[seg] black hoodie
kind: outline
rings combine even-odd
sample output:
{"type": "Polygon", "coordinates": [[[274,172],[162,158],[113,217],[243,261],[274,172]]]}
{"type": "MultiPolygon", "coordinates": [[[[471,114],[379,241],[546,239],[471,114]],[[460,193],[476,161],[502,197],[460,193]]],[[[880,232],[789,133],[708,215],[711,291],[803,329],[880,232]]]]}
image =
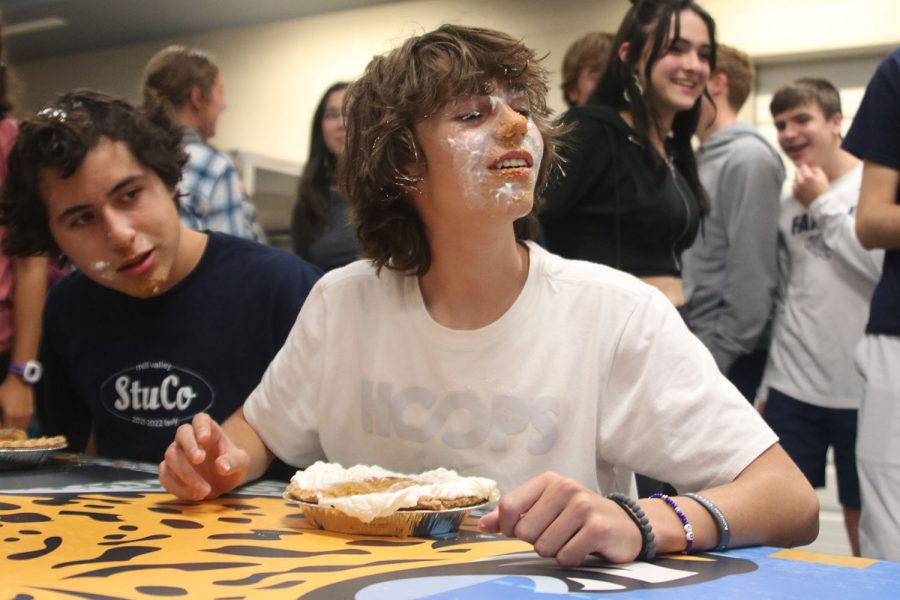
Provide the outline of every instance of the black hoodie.
{"type": "Polygon", "coordinates": [[[693,243],[699,227],[700,207],[686,180],[669,160],[669,168],[660,174],[656,172],[644,152],[635,133],[613,108],[605,106],[587,106],[571,109],[562,120],[575,125],[562,147],[564,175],[554,178],[545,194],[545,205],[540,217],[548,249],[564,257],[605,264],[638,276],[681,275],[681,253],[693,243]]]}

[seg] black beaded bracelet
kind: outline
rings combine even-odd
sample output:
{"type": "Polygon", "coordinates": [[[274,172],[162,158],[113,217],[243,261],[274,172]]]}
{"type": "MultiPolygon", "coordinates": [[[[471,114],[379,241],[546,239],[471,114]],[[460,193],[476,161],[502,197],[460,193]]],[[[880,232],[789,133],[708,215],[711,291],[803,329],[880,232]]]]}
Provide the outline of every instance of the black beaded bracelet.
{"type": "Polygon", "coordinates": [[[642,541],[642,547],[637,559],[645,561],[653,561],[656,555],[656,550],[655,537],[648,519],[643,510],[636,501],[621,493],[612,493],[605,497],[614,502],[621,507],[637,526],[640,532],[642,541]]]}
{"type": "Polygon", "coordinates": [[[730,527],[722,511],[711,501],[705,497],[695,493],[684,493],[683,496],[691,499],[697,502],[709,512],[715,521],[720,533],[720,537],[718,545],[714,549],[714,551],[721,551],[727,549],[730,541],[730,527]]]}

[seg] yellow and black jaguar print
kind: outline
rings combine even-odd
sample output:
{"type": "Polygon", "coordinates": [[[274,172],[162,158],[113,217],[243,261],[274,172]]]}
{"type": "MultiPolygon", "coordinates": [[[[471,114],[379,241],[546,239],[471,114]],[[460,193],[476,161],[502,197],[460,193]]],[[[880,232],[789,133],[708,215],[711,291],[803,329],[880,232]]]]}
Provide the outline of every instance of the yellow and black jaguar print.
{"type": "Polygon", "coordinates": [[[0,495],[0,598],[109,600],[139,598],[352,598],[362,590],[385,586],[386,597],[398,597],[390,590],[403,585],[413,585],[427,595],[428,582],[443,581],[444,591],[448,578],[505,576],[557,581],[558,592],[580,594],[687,585],[756,569],[751,561],[723,557],[662,560],[639,568],[655,570],[649,579],[631,567],[589,566],[568,571],[534,554],[527,543],[479,533],[474,520],[466,521],[458,535],[444,539],[358,537],[335,534],[307,528],[300,507],[280,498],[232,496],[195,504],[178,501],[168,494],[151,492],[90,493],[42,495],[0,495]]]}

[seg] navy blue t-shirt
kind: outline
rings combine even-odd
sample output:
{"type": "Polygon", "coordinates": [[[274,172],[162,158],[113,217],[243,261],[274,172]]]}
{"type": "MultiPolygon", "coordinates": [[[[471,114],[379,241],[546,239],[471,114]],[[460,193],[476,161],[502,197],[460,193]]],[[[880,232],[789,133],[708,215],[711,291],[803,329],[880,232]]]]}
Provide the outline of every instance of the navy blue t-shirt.
{"type": "MultiPolygon", "coordinates": [[[[866,92],[843,144],[843,148],[864,160],[877,163],[900,171],[900,47],[882,61],[867,87],[866,92]]],[[[866,333],[877,334],[900,335],[900,250],[890,248],[885,254],[882,276],[873,294],[866,333]]],[[[894,202],[900,203],[900,189],[894,202]]]]}
{"type": "Polygon", "coordinates": [[[306,297],[319,276],[319,270],[289,253],[221,233],[211,233],[199,265],[183,280],[161,296],[141,300],[102,286],[77,272],[59,282],[48,295],[44,318],[44,339],[41,352],[46,374],[37,388],[39,417],[47,433],[68,435],[71,449],[82,450],[92,430],[98,455],[159,463],[178,426],[204,411],[221,423],[242,405],[285,340],[306,297]]]}

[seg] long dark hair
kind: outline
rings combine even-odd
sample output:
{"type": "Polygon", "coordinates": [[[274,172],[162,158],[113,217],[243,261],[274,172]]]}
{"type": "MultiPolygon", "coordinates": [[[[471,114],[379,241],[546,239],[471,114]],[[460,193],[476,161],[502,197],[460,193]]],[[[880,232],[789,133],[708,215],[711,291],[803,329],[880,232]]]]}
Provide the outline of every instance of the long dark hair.
{"type": "MultiPolygon", "coordinates": [[[[606,70],[589,103],[606,105],[631,114],[634,130],[648,160],[660,178],[664,177],[666,166],[663,158],[654,150],[649,133],[651,127],[655,127],[658,117],[655,105],[655,92],[650,84],[652,67],[668,50],[671,44],[680,37],[680,13],[688,9],[698,15],[707,26],[710,42],[710,70],[715,69],[716,53],[715,22],[709,14],[692,0],[632,0],[632,5],[623,20],[613,43],[613,51],[606,70]],[[646,89],[642,89],[635,77],[638,65],[648,43],[652,43],[643,75],[646,89]],[[625,61],[620,56],[618,50],[627,41],[629,45],[625,61]],[[669,30],[674,24],[674,36],[670,37],[669,30]]],[[[675,154],[675,165],[687,180],[704,213],[708,213],[708,198],[700,183],[691,141],[699,122],[701,97],[691,109],[677,113],[673,121],[671,131],[675,154]]]]}
{"type": "MultiPolygon", "coordinates": [[[[299,182],[297,198],[292,215],[294,226],[292,230],[307,243],[317,237],[322,232],[329,210],[329,191],[334,181],[337,161],[337,157],[326,147],[323,132],[322,123],[328,100],[332,93],[344,90],[350,85],[345,82],[336,82],[328,88],[318,104],[313,117],[308,157],[299,182]]],[[[296,250],[302,246],[301,241],[294,239],[293,243],[296,250]]]]}

